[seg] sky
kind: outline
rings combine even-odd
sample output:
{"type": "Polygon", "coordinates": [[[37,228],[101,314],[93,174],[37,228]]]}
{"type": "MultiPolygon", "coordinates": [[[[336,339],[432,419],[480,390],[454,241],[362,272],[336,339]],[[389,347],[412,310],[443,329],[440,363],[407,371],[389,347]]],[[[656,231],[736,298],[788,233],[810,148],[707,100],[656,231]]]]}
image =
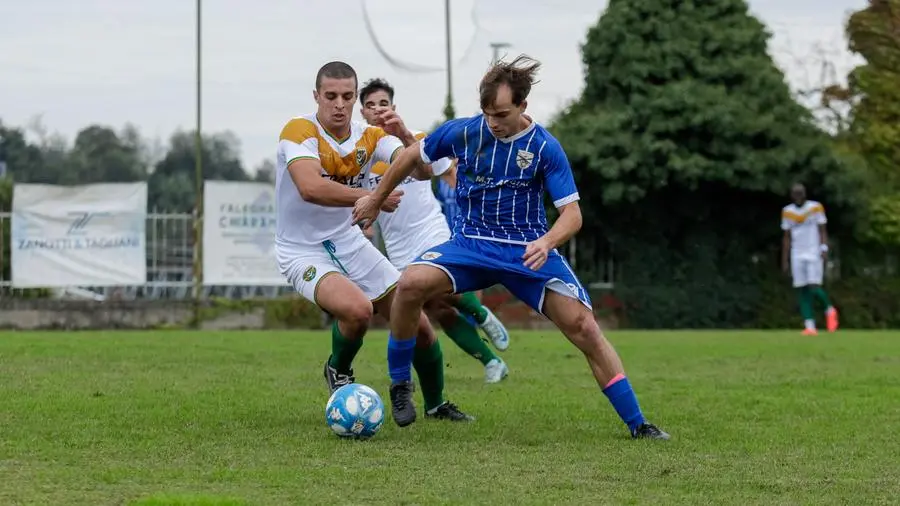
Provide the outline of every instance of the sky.
{"type": "MultiPolygon", "coordinates": [[[[397,88],[396,107],[410,129],[426,130],[442,116],[446,88],[443,2],[436,0],[204,0],[202,9],[202,130],[235,132],[245,167],[251,171],[265,159],[274,160],[278,133],[289,118],[314,112],[313,90],[315,73],[326,61],[343,60],[354,66],[361,80],[383,76],[397,88]],[[392,68],[375,48],[365,28],[364,7],[380,44],[395,59],[429,72],[406,72],[392,68]]],[[[36,123],[71,140],[81,127],[98,123],[118,129],[131,122],[147,138],[163,145],[176,129],[192,130],[196,123],[196,12],[193,0],[31,0],[0,2],[0,118],[5,124],[26,127],[36,123]]],[[[509,43],[508,56],[527,53],[545,64],[529,101],[529,110],[538,121],[546,121],[580,93],[583,83],[580,45],[605,8],[607,3],[584,0],[452,0],[453,91],[458,116],[477,112],[477,83],[492,58],[491,42],[509,43]]],[[[866,0],[749,0],[751,12],[767,24],[773,35],[769,50],[795,90],[814,88],[825,80],[842,79],[859,60],[847,52],[842,26],[850,12],[866,6],[866,0]],[[831,72],[821,73],[825,62],[831,62],[831,72]]]]}

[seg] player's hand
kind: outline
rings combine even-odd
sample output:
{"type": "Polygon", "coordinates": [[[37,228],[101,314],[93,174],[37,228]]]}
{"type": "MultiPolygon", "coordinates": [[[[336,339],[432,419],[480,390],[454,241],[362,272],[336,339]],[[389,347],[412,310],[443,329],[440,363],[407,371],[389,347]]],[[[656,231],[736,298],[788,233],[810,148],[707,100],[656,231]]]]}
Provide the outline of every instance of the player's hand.
{"type": "Polygon", "coordinates": [[[391,135],[402,139],[408,132],[408,131],[401,117],[393,110],[387,108],[376,114],[375,120],[375,124],[383,129],[387,133],[391,135]]]}
{"type": "Polygon", "coordinates": [[[352,213],[353,224],[362,226],[364,230],[369,228],[375,221],[379,213],[379,206],[371,195],[367,195],[358,199],[355,204],[352,213]]]}
{"type": "Polygon", "coordinates": [[[393,212],[399,205],[401,197],[403,194],[402,190],[394,190],[380,205],[372,195],[367,195],[357,200],[353,209],[352,216],[354,225],[362,225],[364,229],[369,228],[375,221],[380,211],[393,212]]]}
{"type": "Polygon", "coordinates": [[[402,190],[394,190],[385,200],[380,207],[381,211],[392,212],[396,210],[399,206],[403,192],[402,190]]]}
{"type": "Polygon", "coordinates": [[[821,258],[823,262],[827,262],[828,258],[828,252],[826,251],[822,251],[821,254],[821,258]]]}
{"type": "Polygon", "coordinates": [[[523,257],[525,266],[534,271],[538,270],[547,262],[551,249],[550,245],[544,238],[540,238],[527,244],[523,257]]]}

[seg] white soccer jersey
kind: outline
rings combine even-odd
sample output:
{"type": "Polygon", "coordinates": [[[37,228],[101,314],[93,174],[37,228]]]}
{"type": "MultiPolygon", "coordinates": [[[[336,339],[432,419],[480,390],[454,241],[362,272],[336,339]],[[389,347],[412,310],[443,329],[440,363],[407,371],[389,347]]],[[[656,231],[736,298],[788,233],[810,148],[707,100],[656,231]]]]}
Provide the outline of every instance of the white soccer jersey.
{"type": "Polygon", "coordinates": [[[821,238],[818,227],[827,223],[824,207],[819,202],[808,200],[801,206],[792,203],[784,207],[782,211],[781,228],[785,231],[791,231],[791,255],[796,258],[819,258],[821,254],[821,238]]]}
{"type": "Polygon", "coordinates": [[[277,151],[276,182],[276,248],[321,247],[323,242],[352,229],[352,209],[348,207],[326,207],[304,201],[286,168],[296,159],[305,158],[318,160],[322,168],[321,176],[352,187],[363,187],[364,178],[374,162],[390,162],[394,154],[403,146],[400,139],[389,135],[380,128],[351,121],[350,136],[340,140],[334,138],[320,125],[314,114],[291,119],[282,130],[277,151]]]}
{"type": "MultiPolygon", "coordinates": [[[[424,181],[409,177],[397,187],[404,192],[399,207],[392,213],[383,212],[379,213],[377,221],[381,229],[387,255],[395,266],[402,269],[426,249],[435,245],[431,239],[436,236],[444,239],[438,242],[448,241],[450,233],[439,203],[434,195],[431,180],[424,181]]],[[[390,163],[376,162],[370,170],[368,180],[371,189],[375,188],[388,168],[390,163]]],[[[444,174],[452,165],[452,159],[443,158],[431,165],[435,175],[444,174]]],[[[426,135],[420,131],[415,137],[421,140],[426,135]]]]}

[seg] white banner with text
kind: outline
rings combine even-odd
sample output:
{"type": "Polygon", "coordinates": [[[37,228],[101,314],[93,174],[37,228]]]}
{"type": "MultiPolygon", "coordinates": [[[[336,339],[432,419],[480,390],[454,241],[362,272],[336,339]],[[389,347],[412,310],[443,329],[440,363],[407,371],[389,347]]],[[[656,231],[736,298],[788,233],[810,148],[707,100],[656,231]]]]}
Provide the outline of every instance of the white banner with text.
{"type": "Polygon", "coordinates": [[[205,285],[246,285],[256,286],[285,285],[286,281],[278,269],[274,250],[275,228],[275,212],[274,185],[267,183],[220,181],[204,181],[203,257],[203,281],[205,285]]]}
{"type": "Polygon", "coordinates": [[[74,186],[63,186],[36,184],[15,184],[13,192],[11,235],[11,275],[14,288],[143,285],[146,281],[146,246],[147,182],[133,183],[109,183],[74,186]]]}

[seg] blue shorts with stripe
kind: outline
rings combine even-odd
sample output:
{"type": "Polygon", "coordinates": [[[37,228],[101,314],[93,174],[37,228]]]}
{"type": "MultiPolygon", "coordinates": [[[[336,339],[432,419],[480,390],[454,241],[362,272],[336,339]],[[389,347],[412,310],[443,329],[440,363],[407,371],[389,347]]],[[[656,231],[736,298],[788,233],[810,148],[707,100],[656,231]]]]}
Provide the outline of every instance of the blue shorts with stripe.
{"type": "Polygon", "coordinates": [[[539,270],[533,271],[523,264],[524,245],[470,238],[457,233],[452,240],[425,251],[411,263],[435,266],[445,272],[452,281],[455,293],[466,293],[499,284],[506,288],[515,296],[542,314],[546,289],[577,299],[591,309],[591,301],[587,292],[565,259],[555,249],[551,252],[547,261],[539,270]]]}

